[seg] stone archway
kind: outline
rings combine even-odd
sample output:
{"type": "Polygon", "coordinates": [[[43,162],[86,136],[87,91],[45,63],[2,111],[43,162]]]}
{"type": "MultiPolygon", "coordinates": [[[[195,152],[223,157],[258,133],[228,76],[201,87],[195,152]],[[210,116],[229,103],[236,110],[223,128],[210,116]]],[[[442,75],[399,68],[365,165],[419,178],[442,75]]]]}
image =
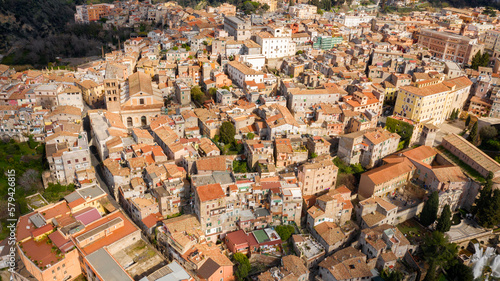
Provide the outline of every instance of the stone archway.
{"type": "Polygon", "coordinates": [[[141,119],[141,126],[147,126],[147,117],[146,116],[142,116],[141,119]]]}

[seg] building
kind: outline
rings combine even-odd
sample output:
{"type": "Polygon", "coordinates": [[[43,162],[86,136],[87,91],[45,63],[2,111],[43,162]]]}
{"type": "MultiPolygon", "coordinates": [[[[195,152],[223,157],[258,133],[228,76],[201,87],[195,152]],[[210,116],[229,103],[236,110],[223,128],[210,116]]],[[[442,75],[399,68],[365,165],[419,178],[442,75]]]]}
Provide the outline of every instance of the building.
{"type": "Polygon", "coordinates": [[[369,228],[384,224],[388,224],[393,225],[397,222],[395,220],[397,216],[398,207],[378,196],[374,196],[359,202],[356,211],[357,220],[361,228],[369,228]]]}
{"type": "Polygon", "coordinates": [[[400,137],[397,133],[391,133],[385,129],[378,127],[376,128],[352,133],[341,136],[339,141],[338,156],[341,160],[350,165],[359,163],[365,167],[372,167],[381,162],[382,158],[397,151],[400,137]]]}
{"type": "Polygon", "coordinates": [[[316,17],[317,13],[317,7],[313,5],[303,4],[298,4],[289,7],[289,13],[293,18],[302,19],[300,20],[309,19],[313,19],[316,17]]]}
{"type": "Polygon", "coordinates": [[[368,259],[377,259],[376,266],[379,269],[393,268],[396,264],[397,260],[403,258],[409,250],[413,250],[416,246],[412,246],[406,237],[402,234],[398,228],[387,224],[382,224],[382,225],[362,230],[359,240],[359,244],[361,245],[361,251],[366,255],[368,259]]]}
{"type": "Polygon", "coordinates": [[[161,114],[163,103],[163,98],[160,92],[153,89],[152,84],[151,77],[143,72],[136,72],[128,77],[127,82],[119,83],[116,79],[104,80],[105,88],[105,100],[107,110],[113,113],[119,114],[123,122],[128,128],[137,127],[142,127],[150,125],[152,118],[161,114]]]}
{"type": "Polygon", "coordinates": [[[464,76],[440,82],[436,79],[419,82],[414,86],[404,86],[400,87],[394,109],[394,114],[403,117],[419,122],[430,120],[434,125],[438,125],[446,121],[454,110],[461,111],[468,97],[472,83],[467,77],[464,76]]]}
{"type": "Polygon", "coordinates": [[[487,155],[482,151],[478,148],[460,136],[452,133],[444,137],[441,145],[451,153],[457,157],[466,164],[486,178],[491,171],[494,178],[499,177],[500,175],[500,164],[487,155]]]}
{"type": "Polygon", "coordinates": [[[348,220],[349,222],[351,216],[353,207],[351,201],[351,191],[344,186],[339,187],[339,188],[332,190],[327,193],[316,198],[316,204],[308,209],[306,218],[308,229],[312,229],[319,224],[323,222],[332,222],[338,225],[344,225],[348,220]]]}
{"type": "Polygon", "coordinates": [[[243,41],[241,40],[246,40],[250,39],[251,35],[251,22],[239,17],[231,16],[225,16],[224,19],[224,30],[227,31],[228,35],[234,37],[234,40],[243,41]]]}
{"type": "Polygon", "coordinates": [[[91,167],[91,160],[89,147],[85,133],[76,134],[72,133],[67,133],[63,131],[52,135],[45,138],[46,144],[46,157],[51,171],[51,175],[54,180],[62,184],[68,184],[75,183],[78,171],[83,171],[91,167]]]}
{"type": "Polygon", "coordinates": [[[281,263],[279,267],[274,267],[260,274],[257,278],[258,281],[269,281],[288,280],[307,281],[309,277],[309,271],[305,265],[302,259],[294,255],[288,255],[281,258],[281,263]]]}
{"type": "Polygon", "coordinates": [[[383,196],[394,193],[393,191],[407,184],[412,177],[414,172],[414,165],[405,157],[390,157],[382,159],[386,164],[366,172],[361,175],[358,194],[363,198],[368,198],[372,196],[383,196]]]}
{"type": "Polygon", "coordinates": [[[190,104],[191,100],[191,88],[188,86],[183,82],[179,80],[175,82],[174,87],[175,97],[178,103],[182,105],[186,105],[190,104]]]}
{"type": "Polygon", "coordinates": [[[302,192],[304,196],[311,195],[315,195],[321,193],[334,187],[336,183],[338,171],[338,167],[336,167],[330,159],[325,159],[303,164],[299,167],[298,172],[297,179],[301,184],[302,192]]]}
{"type": "Polygon", "coordinates": [[[237,85],[243,88],[246,88],[246,82],[252,81],[256,84],[262,84],[264,81],[264,73],[260,71],[255,70],[242,63],[236,61],[232,61],[227,64],[227,71],[230,78],[237,85]]]}
{"type": "Polygon", "coordinates": [[[255,42],[262,47],[262,54],[268,59],[281,58],[295,55],[296,49],[295,43],[292,40],[292,34],[290,29],[284,27],[272,25],[267,25],[267,31],[263,31],[256,34],[255,42]]]}
{"type": "Polygon", "coordinates": [[[470,64],[473,56],[478,52],[484,50],[484,45],[478,43],[478,39],[471,39],[471,38],[453,33],[427,29],[421,29],[421,30],[418,36],[418,44],[424,47],[426,47],[433,57],[440,59],[453,61],[459,63],[470,64]]]}
{"type": "Polygon", "coordinates": [[[360,280],[368,279],[369,281],[373,276],[370,266],[367,263],[367,256],[359,251],[352,247],[348,247],[338,251],[324,260],[319,265],[319,277],[326,281],[337,281],[360,280]]]}

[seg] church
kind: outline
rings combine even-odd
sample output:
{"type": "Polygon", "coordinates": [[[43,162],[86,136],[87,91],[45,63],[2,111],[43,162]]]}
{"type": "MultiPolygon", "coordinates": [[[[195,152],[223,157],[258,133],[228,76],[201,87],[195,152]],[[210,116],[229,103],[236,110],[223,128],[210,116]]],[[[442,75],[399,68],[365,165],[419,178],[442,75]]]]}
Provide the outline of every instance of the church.
{"type": "Polygon", "coordinates": [[[151,77],[143,72],[136,72],[128,77],[127,81],[121,81],[117,79],[104,79],[104,86],[106,107],[109,112],[120,114],[122,121],[128,128],[139,127],[145,127],[149,126],[152,117],[158,116],[162,113],[163,101],[161,93],[157,90],[153,89],[151,77]]]}

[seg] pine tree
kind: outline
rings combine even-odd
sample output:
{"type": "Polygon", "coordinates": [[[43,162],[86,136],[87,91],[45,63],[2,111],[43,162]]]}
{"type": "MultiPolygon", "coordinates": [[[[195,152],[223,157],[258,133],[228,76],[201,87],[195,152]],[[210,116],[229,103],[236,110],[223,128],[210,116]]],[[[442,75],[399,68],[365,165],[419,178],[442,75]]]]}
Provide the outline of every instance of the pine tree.
{"type": "Polygon", "coordinates": [[[437,191],[434,191],[425,203],[422,211],[420,215],[420,221],[424,226],[428,226],[435,222],[436,219],[439,206],[439,196],[437,191]]]}
{"type": "Polygon", "coordinates": [[[436,279],[436,267],[434,263],[431,263],[429,269],[427,271],[426,275],[424,279],[424,281],[435,281],[436,279]]]}
{"type": "Polygon", "coordinates": [[[465,126],[468,127],[471,121],[471,117],[472,116],[468,115],[466,121],[465,122],[465,126]]]}
{"type": "Polygon", "coordinates": [[[473,126],[472,127],[471,131],[469,135],[469,141],[476,146],[479,146],[480,142],[480,140],[478,130],[478,122],[475,122],[473,126]]]}
{"type": "Polygon", "coordinates": [[[451,226],[451,212],[450,207],[448,204],[444,206],[444,207],[440,217],[439,218],[437,223],[436,230],[444,233],[450,230],[451,226]]]}
{"type": "Polygon", "coordinates": [[[481,51],[478,51],[474,56],[471,62],[471,68],[477,70],[480,65],[481,65],[482,61],[482,56],[481,51]]]}
{"type": "Polygon", "coordinates": [[[480,64],[480,66],[487,67],[489,65],[490,57],[489,53],[485,52],[481,57],[480,64]]]}

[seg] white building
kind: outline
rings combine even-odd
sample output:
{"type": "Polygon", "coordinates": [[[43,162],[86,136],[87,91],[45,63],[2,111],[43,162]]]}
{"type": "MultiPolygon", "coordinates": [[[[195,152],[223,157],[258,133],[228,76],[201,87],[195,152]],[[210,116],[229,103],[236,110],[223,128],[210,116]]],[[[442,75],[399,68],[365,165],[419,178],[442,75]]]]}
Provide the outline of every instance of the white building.
{"type": "Polygon", "coordinates": [[[360,14],[358,15],[353,15],[355,16],[347,15],[343,15],[336,21],[338,21],[343,25],[347,27],[353,27],[357,26],[362,23],[367,23],[372,22],[370,21],[376,17],[365,14],[360,14]]]}
{"type": "Polygon", "coordinates": [[[292,41],[291,36],[291,30],[287,28],[275,26],[274,24],[267,26],[268,31],[259,32],[256,36],[256,42],[262,46],[262,53],[267,59],[274,58],[280,58],[294,55],[296,50],[296,44],[292,41]]]}
{"type": "Polygon", "coordinates": [[[62,91],[57,95],[58,103],[58,105],[63,106],[73,106],[78,108],[83,111],[84,107],[84,106],[81,89],[77,87],[72,85],[69,85],[64,87],[62,91]]]}
{"type": "Polygon", "coordinates": [[[232,61],[227,64],[227,69],[230,79],[232,79],[234,83],[243,88],[245,87],[245,81],[253,81],[258,84],[259,83],[263,83],[264,77],[264,73],[260,71],[255,70],[242,63],[236,61],[232,61]]]}

